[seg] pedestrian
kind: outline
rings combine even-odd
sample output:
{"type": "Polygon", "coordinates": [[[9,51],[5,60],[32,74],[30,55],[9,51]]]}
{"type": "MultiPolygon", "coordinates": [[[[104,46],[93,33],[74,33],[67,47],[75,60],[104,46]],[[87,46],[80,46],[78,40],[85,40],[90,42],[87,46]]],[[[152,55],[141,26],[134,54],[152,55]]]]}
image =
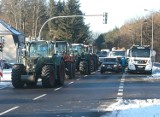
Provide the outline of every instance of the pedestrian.
{"type": "Polygon", "coordinates": [[[126,65],[126,61],[125,57],[122,57],[121,60],[122,71],[124,74],[126,65]]]}

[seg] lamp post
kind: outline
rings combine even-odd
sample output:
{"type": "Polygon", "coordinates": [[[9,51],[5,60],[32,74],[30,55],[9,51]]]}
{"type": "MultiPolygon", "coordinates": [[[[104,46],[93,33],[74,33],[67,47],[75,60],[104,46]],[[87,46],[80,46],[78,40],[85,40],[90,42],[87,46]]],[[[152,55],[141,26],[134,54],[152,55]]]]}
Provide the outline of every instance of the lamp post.
{"type": "Polygon", "coordinates": [[[129,33],[131,34],[132,38],[131,37],[132,41],[133,46],[135,44],[134,41],[133,30],[131,29],[129,29],[129,33]]]}
{"type": "Polygon", "coordinates": [[[151,12],[152,22],[152,33],[151,46],[152,51],[153,49],[153,32],[154,34],[153,30],[154,26],[153,28],[153,12],[147,9],[144,9],[144,11],[150,11],[151,12]]]}
{"type": "Polygon", "coordinates": [[[153,49],[153,12],[152,14],[152,51],[153,49]]]}
{"type": "Polygon", "coordinates": [[[141,47],[142,45],[142,35],[143,31],[142,33],[143,30],[143,26],[142,28],[143,24],[141,22],[141,47]]]}

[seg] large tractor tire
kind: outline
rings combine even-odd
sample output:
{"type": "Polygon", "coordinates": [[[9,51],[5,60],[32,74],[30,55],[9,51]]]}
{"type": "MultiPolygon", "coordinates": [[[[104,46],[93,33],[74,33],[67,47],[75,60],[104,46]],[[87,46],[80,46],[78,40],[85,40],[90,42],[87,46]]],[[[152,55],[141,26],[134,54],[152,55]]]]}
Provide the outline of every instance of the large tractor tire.
{"type": "Polygon", "coordinates": [[[94,71],[98,70],[98,58],[95,54],[94,59],[94,71]]]}
{"type": "Polygon", "coordinates": [[[66,79],[73,79],[75,76],[75,70],[74,63],[72,62],[67,62],[66,65],[67,70],[66,73],[66,79]]]}
{"type": "Polygon", "coordinates": [[[75,78],[76,69],[75,64],[74,62],[73,64],[73,77],[75,78]]]}
{"type": "Polygon", "coordinates": [[[12,69],[11,80],[12,78],[12,84],[14,87],[15,88],[23,88],[24,87],[24,83],[21,79],[21,75],[23,72],[23,68],[24,70],[23,65],[14,65],[12,69]]]}
{"type": "Polygon", "coordinates": [[[55,69],[53,65],[45,65],[42,69],[42,86],[46,88],[54,87],[56,82],[55,79],[55,69]]]}
{"type": "Polygon", "coordinates": [[[80,74],[83,75],[88,75],[89,74],[88,70],[89,72],[88,68],[89,70],[87,61],[81,61],[79,66],[80,74]]]}
{"type": "Polygon", "coordinates": [[[64,85],[65,73],[65,67],[64,60],[61,60],[60,65],[58,67],[57,71],[58,73],[57,74],[58,78],[56,82],[56,84],[60,86],[64,85]]]}
{"type": "Polygon", "coordinates": [[[94,72],[95,64],[94,65],[94,60],[90,60],[90,71],[93,72],[94,72]]]}

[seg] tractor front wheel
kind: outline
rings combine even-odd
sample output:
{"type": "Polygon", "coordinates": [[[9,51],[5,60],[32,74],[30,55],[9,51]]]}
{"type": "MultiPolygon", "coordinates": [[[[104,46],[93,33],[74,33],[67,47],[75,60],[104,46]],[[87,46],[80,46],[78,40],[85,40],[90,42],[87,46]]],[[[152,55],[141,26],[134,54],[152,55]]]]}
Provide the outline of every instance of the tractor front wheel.
{"type": "Polygon", "coordinates": [[[23,66],[21,65],[14,65],[12,69],[11,80],[12,78],[12,84],[14,87],[15,88],[23,88],[24,87],[24,83],[21,79],[21,74],[23,73],[22,69],[23,71],[23,66]]]}
{"type": "Polygon", "coordinates": [[[55,85],[55,70],[53,65],[45,65],[42,69],[42,86],[46,88],[54,87],[55,85]]]}

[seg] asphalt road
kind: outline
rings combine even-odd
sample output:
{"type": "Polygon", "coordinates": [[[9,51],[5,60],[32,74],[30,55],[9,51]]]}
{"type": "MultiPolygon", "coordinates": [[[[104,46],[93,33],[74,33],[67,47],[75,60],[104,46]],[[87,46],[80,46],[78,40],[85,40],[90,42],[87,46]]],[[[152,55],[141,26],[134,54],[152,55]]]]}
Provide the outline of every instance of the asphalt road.
{"type": "Polygon", "coordinates": [[[88,76],[83,76],[77,75],[76,79],[70,80],[66,80],[64,87],[47,88],[42,88],[40,82],[36,88],[31,88],[15,89],[10,85],[5,86],[7,87],[0,88],[0,116],[9,117],[98,117],[108,114],[112,113],[104,111],[109,105],[115,102],[120,99],[149,99],[160,98],[160,94],[158,93],[160,89],[160,79],[153,79],[150,75],[142,74],[114,73],[110,73],[100,74],[98,71],[88,76]]]}

